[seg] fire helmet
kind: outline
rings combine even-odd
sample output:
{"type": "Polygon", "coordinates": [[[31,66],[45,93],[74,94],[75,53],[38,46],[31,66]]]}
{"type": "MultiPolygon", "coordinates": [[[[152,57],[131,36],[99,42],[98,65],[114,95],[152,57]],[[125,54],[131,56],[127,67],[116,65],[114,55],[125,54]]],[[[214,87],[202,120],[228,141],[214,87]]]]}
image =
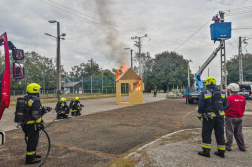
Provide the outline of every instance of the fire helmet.
{"type": "Polygon", "coordinates": [[[78,101],[79,99],[79,97],[75,97],[75,101],[78,101]]]}
{"type": "Polygon", "coordinates": [[[32,83],[28,85],[27,88],[27,92],[30,93],[39,93],[39,91],[41,87],[41,86],[35,83],[32,83]]]}
{"type": "Polygon", "coordinates": [[[208,85],[212,84],[216,85],[216,81],[214,77],[210,76],[206,79],[206,84],[204,85],[208,85]]]}
{"type": "Polygon", "coordinates": [[[232,91],[234,92],[238,92],[239,90],[239,85],[235,83],[230,83],[227,88],[232,91]]]}
{"type": "Polygon", "coordinates": [[[61,102],[66,102],[66,98],[61,98],[61,102]]]}

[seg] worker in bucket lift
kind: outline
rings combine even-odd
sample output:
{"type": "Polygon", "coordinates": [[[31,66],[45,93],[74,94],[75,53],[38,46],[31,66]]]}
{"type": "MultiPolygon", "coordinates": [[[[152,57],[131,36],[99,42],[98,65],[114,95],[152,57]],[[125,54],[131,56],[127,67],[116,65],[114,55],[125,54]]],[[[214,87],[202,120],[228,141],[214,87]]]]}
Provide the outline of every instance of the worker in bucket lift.
{"type": "Polygon", "coordinates": [[[44,128],[42,117],[42,112],[41,103],[39,97],[40,89],[40,85],[39,85],[35,83],[32,83],[27,86],[27,96],[24,97],[28,100],[26,100],[26,104],[28,113],[26,120],[24,123],[24,127],[23,125],[22,128],[25,134],[28,138],[27,146],[26,161],[27,165],[28,164],[38,163],[42,161],[38,158],[41,158],[41,155],[36,154],[36,148],[38,144],[39,138],[39,130],[44,128]]]}
{"type": "Polygon", "coordinates": [[[72,100],[70,106],[72,109],[71,115],[74,116],[74,115],[79,116],[81,115],[80,111],[83,109],[81,108],[85,106],[81,104],[80,103],[79,99],[81,99],[79,97],[75,97],[75,99],[73,102],[72,100]]]}
{"type": "Polygon", "coordinates": [[[199,120],[202,120],[202,147],[203,151],[199,151],[198,154],[202,156],[209,157],[210,157],[211,143],[211,135],[214,128],[214,130],[217,143],[217,147],[218,151],[215,151],[215,155],[219,156],[223,158],[225,157],[224,152],[225,154],[225,148],[224,127],[224,114],[225,116],[224,110],[228,107],[228,103],[224,93],[219,90],[216,85],[216,81],[215,78],[210,76],[206,80],[206,90],[205,90],[201,93],[200,98],[198,104],[198,114],[197,116],[199,120]]]}
{"type": "Polygon", "coordinates": [[[218,15],[217,13],[214,17],[213,15],[212,21],[215,21],[215,23],[219,23],[220,19],[219,17],[218,19],[218,15]]]}
{"type": "Polygon", "coordinates": [[[157,93],[157,89],[155,85],[154,92],[153,98],[154,97],[156,97],[157,93]]]}
{"type": "Polygon", "coordinates": [[[56,108],[55,108],[57,115],[57,119],[66,118],[68,118],[69,112],[69,108],[66,102],[66,98],[61,98],[61,102],[60,100],[56,105],[56,108]]]}

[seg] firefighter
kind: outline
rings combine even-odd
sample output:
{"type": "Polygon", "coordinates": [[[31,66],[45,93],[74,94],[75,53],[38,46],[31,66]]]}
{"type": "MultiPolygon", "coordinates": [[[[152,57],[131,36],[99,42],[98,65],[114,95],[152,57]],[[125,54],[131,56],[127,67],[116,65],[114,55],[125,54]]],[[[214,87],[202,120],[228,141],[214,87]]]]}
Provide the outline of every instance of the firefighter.
{"type": "Polygon", "coordinates": [[[36,153],[36,148],[38,144],[39,138],[39,131],[40,129],[44,129],[44,124],[43,126],[44,121],[42,119],[42,110],[40,101],[39,97],[40,89],[40,85],[39,85],[35,83],[32,83],[27,86],[27,94],[25,97],[25,103],[27,108],[28,114],[23,126],[22,127],[26,137],[28,137],[27,148],[26,159],[26,163],[29,164],[38,163],[42,161],[38,158],[41,158],[41,155],[37,154],[36,153]]]}
{"type": "Polygon", "coordinates": [[[60,100],[56,105],[56,108],[55,109],[57,113],[57,119],[64,118],[68,118],[69,112],[69,108],[66,102],[66,98],[61,98],[61,102],[60,100]]]}
{"type": "Polygon", "coordinates": [[[219,90],[216,85],[216,81],[215,78],[210,76],[206,80],[206,90],[205,90],[201,93],[200,98],[198,104],[198,113],[197,117],[201,120],[202,120],[202,147],[203,151],[199,151],[198,154],[202,156],[209,157],[210,157],[211,143],[211,135],[214,128],[214,130],[217,143],[217,147],[218,151],[215,151],[215,155],[219,156],[223,158],[225,157],[224,152],[225,154],[225,149],[224,128],[224,115],[225,115],[224,111],[228,106],[227,100],[224,93],[219,90]]]}
{"type": "Polygon", "coordinates": [[[81,111],[83,105],[81,105],[79,100],[80,98],[79,97],[75,97],[75,101],[72,102],[71,106],[72,110],[71,115],[74,116],[74,115],[79,116],[81,115],[80,111],[81,111]]]}
{"type": "Polygon", "coordinates": [[[157,89],[155,85],[154,92],[153,98],[154,97],[156,97],[157,93],[157,89]]]}

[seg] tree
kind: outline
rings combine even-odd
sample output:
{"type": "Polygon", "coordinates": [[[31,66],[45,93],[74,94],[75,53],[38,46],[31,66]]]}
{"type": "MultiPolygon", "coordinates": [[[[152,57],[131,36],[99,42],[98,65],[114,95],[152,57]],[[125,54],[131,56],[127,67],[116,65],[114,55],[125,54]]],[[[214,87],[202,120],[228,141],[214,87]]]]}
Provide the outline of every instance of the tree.
{"type": "MultiPolygon", "coordinates": [[[[234,55],[231,59],[227,61],[227,70],[228,72],[227,81],[228,85],[230,83],[238,83],[239,81],[239,57],[236,55],[234,55]]],[[[243,81],[252,81],[252,70],[251,66],[252,62],[252,55],[251,53],[247,53],[242,55],[243,71],[243,81]]]]}
{"type": "MultiPolygon", "coordinates": [[[[151,69],[144,72],[144,77],[148,77],[148,81],[145,86],[147,90],[152,90],[156,85],[158,89],[163,89],[165,93],[169,85],[169,89],[174,85],[182,86],[183,85],[187,85],[188,65],[188,60],[184,59],[183,56],[175,52],[171,52],[165,51],[165,52],[158,54],[155,55],[155,59],[146,61],[146,65],[147,69],[151,69]]],[[[191,75],[190,83],[193,84],[194,80],[193,78],[193,74],[189,74],[191,75]]]]}

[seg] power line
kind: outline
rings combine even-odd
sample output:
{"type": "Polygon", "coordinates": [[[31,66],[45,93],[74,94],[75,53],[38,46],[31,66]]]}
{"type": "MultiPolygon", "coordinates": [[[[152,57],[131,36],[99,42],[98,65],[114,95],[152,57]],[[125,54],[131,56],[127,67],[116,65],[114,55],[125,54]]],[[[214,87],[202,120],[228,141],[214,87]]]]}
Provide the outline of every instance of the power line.
{"type": "MultiPolygon", "coordinates": [[[[125,29],[123,28],[118,26],[104,21],[97,19],[93,17],[89,16],[85,14],[72,9],[60,4],[50,0],[47,0],[53,3],[63,7],[67,9],[75,12],[90,18],[96,20],[100,22],[106,23],[106,24],[114,26],[120,28],[125,29]]],[[[127,29],[124,30],[135,32],[135,31],[127,29]]]]}
{"type": "MultiPolygon", "coordinates": [[[[82,18],[91,22],[93,22],[100,25],[105,27],[111,29],[118,31],[122,31],[115,28],[109,27],[106,25],[102,24],[98,22],[96,22],[92,20],[90,20],[86,18],[73,13],[58,7],[48,3],[41,0],[38,0],[46,4],[54,7],[58,9],[66,12],[75,16],[82,18]]],[[[129,34],[128,32],[127,34],[129,34]]]]}
{"type": "Polygon", "coordinates": [[[210,20],[201,27],[194,33],[182,43],[177,47],[172,51],[175,51],[181,46],[185,43],[198,32],[209,23],[212,19],[210,20]]]}
{"type": "Polygon", "coordinates": [[[237,8],[233,9],[224,10],[225,13],[225,11],[229,11],[229,12],[234,10],[234,11],[238,10],[249,9],[247,8],[252,8],[252,6],[248,6],[248,7],[237,8]]]}
{"type": "Polygon", "coordinates": [[[236,48],[236,47],[232,45],[232,44],[228,39],[228,41],[232,47],[236,48]]]}

